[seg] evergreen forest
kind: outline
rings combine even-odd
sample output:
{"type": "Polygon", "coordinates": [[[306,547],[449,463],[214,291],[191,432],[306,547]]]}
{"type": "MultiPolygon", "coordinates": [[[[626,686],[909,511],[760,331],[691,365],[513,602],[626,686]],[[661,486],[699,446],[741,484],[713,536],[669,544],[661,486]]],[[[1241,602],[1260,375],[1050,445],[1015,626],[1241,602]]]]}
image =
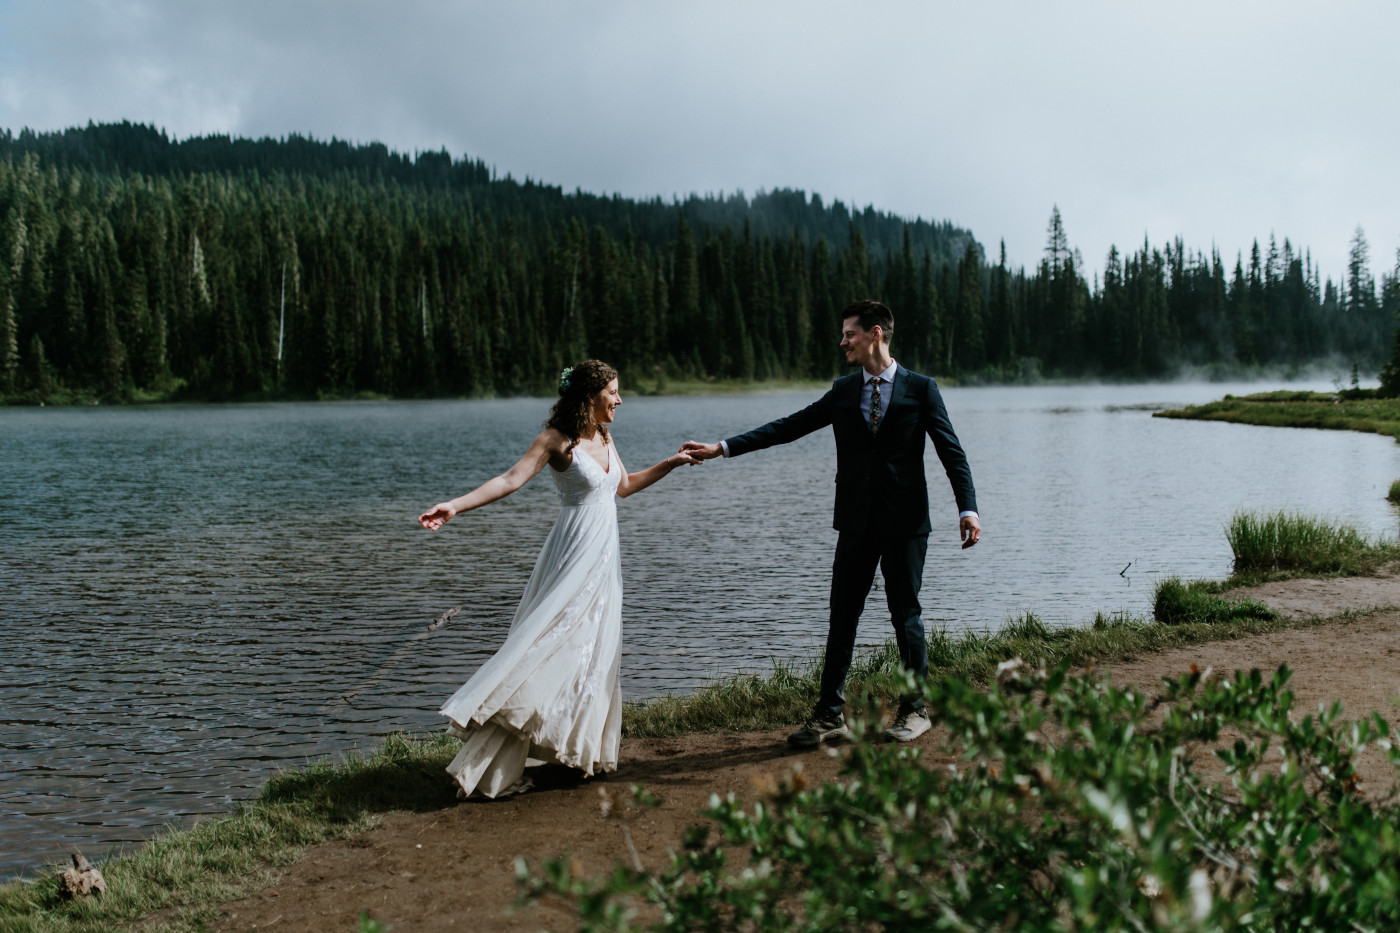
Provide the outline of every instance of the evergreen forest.
{"type": "Polygon", "coordinates": [[[593,355],[615,364],[632,390],[659,388],[674,380],[827,379],[841,371],[836,345],[840,309],[857,297],[881,298],[896,311],[895,355],[918,370],[963,382],[1162,378],[1192,367],[1221,375],[1296,369],[1318,361],[1374,372],[1389,359],[1400,305],[1400,268],[1373,281],[1365,233],[1357,228],[1344,280],[1323,280],[1305,248],[1273,238],[1232,259],[1174,243],[1111,250],[1091,283],[1057,208],[1051,213],[1043,257],[1035,268],[1008,267],[1004,245],[994,257],[966,230],[945,221],[913,220],[792,190],[640,200],[575,191],[499,174],[479,160],[295,136],[258,140],[213,136],[176,140],[151,127],[123,122],[48,133],[0,131],[0,400],[8,402],[388,396],[469,396],[549,392],[562,366],[593,355]]]}

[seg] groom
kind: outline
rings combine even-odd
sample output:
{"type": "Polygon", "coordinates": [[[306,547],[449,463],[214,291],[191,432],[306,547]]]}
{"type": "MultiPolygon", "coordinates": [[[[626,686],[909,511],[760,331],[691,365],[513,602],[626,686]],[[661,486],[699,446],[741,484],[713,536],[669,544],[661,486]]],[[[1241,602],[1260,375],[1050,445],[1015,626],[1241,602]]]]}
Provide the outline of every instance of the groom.
{"type": "MultiPolygon", "coordinates": [[[[931,525],[923,458],[925,436],[931,439],[950,480],[957,503],[963,549],[977,544],[981,531],[970,470],[934,380],[897,365],[889,352],[894,323],[891,310],[876,300],[855,301],[844,310],[840,347],[860,371],[838,379],[822,398],[798,412],[716,444],[687,441],[681,449],[697,458],[732,457],[797,439],[830,424],[838,447],[834,528],[839,531],[831,583],[829,627],[819,699],[810,721],[787,738],[795,746],[810,747],[847,734],[842,688],[852,661],[857,623],[879,565],[885,582],[886,597],[903,666],[922,679],[927,675],[926,641],[918,598],[931,525]]],[[[897,741],[910,741],[930,729],[929,717],[918,697],[904,697],[886,736],[897,741]]]]}

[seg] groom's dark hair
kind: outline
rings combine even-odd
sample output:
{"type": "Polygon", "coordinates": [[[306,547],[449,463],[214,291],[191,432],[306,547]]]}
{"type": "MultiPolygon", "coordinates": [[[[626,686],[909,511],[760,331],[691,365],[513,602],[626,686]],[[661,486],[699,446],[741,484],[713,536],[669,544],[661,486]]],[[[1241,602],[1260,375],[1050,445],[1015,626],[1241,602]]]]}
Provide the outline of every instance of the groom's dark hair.
{"type": "Polygon", "coordinates": [[[865,299],[854,302],[846,307],[841,316],[842,321],[856,316],[859,327],[868,332],[878,325],[882,330],[882,343],[889,343],[894,329],[894,321],[892,311],[884,304],[873,299],[865,299]]]}

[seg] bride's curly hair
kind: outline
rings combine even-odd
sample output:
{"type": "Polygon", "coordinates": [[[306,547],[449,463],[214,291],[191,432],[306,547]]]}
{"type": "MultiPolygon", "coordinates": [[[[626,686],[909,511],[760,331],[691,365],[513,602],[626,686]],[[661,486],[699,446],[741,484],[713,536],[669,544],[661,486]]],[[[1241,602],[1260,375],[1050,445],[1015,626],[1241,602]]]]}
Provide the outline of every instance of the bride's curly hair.
{"type": "MultiPolygon", "coordinates": [[[[597,359],[590,359],[562,372],[558,388],[559,396],[543,426],[556,429],[571,439],[570,450],[577,444],[583,431],[593,422],[592,399],[619,375],[613,367],[597,359]]],[[[605,444],[611,442],[606,426],[598,425],[598,430],[605,444]]]]}

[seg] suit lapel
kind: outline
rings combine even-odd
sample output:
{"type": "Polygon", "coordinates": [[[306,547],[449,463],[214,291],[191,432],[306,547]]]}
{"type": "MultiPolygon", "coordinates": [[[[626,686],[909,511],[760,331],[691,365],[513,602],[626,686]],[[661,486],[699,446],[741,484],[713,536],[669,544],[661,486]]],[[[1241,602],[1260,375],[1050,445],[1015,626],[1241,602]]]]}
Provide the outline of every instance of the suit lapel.
{"type": "Polygon", "coordinates": [[[910,380],[906,371],[902,367],[897,366],[886,408],[891,408],[902,404],[905,398],[910,380]]]}

